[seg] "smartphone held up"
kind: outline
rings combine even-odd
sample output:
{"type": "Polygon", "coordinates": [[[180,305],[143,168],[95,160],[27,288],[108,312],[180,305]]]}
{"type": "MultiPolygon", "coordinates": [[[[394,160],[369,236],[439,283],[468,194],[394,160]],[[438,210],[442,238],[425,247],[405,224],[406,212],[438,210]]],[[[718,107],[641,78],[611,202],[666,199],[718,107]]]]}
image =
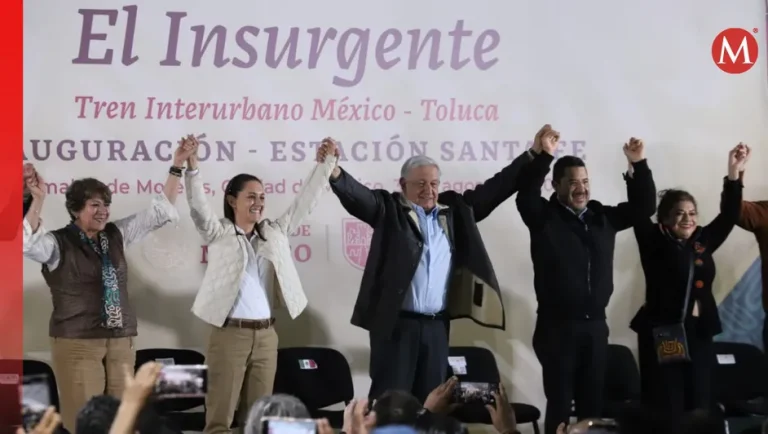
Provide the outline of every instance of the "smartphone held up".
{"type": "Polygon", "coordinates": [[[181,398],[193,398],[204,397],[207,391],[207,365],[164,365],[155,386],[155,395],[158,399],[181,398]]]}
{"type": "Polygon", "coordinates": [[[262,434],[318,434],[317,421],[310,419],[284,418],[277,417],[266,417],[262,419],[262,434]]]}

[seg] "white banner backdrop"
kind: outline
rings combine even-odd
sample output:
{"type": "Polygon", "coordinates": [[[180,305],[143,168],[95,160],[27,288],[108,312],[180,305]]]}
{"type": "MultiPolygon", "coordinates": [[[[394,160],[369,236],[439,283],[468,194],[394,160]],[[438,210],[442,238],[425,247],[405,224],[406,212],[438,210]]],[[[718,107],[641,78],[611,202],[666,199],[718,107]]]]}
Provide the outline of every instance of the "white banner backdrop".
{"type": "MultiPolygon", "coordinates": [[[[220,209],[224,182],[241,171],[258,175],[268,183],[267,215],[276,215],[286,207],[311,166],[316,142],[329,135],[342,142],[344,168],[370,185],[394,190],[402,161],[424,151],[442,164],[445,188],[466,189],[489,177],[522,152],[537,129],[547,121],[563,132],[562,153],[584,157],[590,170],[594,198],[610,204],[625,199],[621,145],[630,136],[643,137],[658,187],[686,186],[697,196],[704,222],[716,215],[727,150],[740,140],[752,144],[755,151],[747,182],[746,198],[768,199],[765,145],[768,141],[768,94],[765,37],[759,36],[761,62],[744,75],[728,75],[716,67],[710,54],[713,37],[728,26],[766,31],[764,0],[745,0],[736,5],[716,0],[613,2],[607,0],[488,2],[358,2],[347,0],[318,2],[180,1],[125,3],[92,1],[40,2],[25,0],[25,158],[37,166],[51,185],[43,216],[49,230],[67,223],[62,192],[72,179],[93,175],[114,188],[113,216],[122,216],[144,208],[166,175],[175,140],[185,133],[207,133],[202,169],[210,186],[210,201],[220,209]]],[[[358,395],[367,394],[368,334],[349,324],[366,250],[366,230],[347,215],[331,192],[293,238],[295,254],[311,304],[298,320],[277,319],[281,345],[329,345],[343,351],[352,363],[358,395]]],[[[130,251],[130,291],[140,319],[138,347],[204,347],[204,327],[189,311],[204,270],[205,250],[189,218],[186,200],[180,195],[181,224],[158,231],[130,251]]],[[[455,322],[451,343],[492,347],[515,400],[544,406],[539,365],[530,347],[536,309],[527,233],[511,199],[480,226],[503,288],[508,315],[507,331],[488,331],[468,322],[455,322]]],[[[643,280],[631,231],[620,234],[616,252],[615,294],[608,310],[612,341],[634,346],[634,335],[626,326],[643,299],[643,280]]],[[[25,262],[25,349],[33,356],[45,357],[51,300],[37,264],[25,262]]],[[[717,254],[719,298],[730,290],[758,253],[751,237],[737,229],[717,254]]]]}

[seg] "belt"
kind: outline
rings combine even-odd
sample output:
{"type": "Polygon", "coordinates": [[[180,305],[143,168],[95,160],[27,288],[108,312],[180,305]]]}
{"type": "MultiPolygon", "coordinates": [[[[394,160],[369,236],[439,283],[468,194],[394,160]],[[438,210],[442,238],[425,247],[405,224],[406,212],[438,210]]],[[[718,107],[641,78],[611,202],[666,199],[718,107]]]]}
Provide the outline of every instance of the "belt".
{"type": "Polygon", "coordinates": [[[275,322],[275,318],[264,319],[256,320],[252,320],[232,318],[228,318],[224,323],[223,327],[239,328],[246,329],[258,330],[267,329],[271,327],[275,322]]]}
{"type": "Polygon", "coordinates": [[[436,313],[430,314],[421,313],[409,311],[400,311],[399,316],[401,318],[409,319],[426,320],[443,320],[447,319],[445,311],[441,311],[436,313]]]}

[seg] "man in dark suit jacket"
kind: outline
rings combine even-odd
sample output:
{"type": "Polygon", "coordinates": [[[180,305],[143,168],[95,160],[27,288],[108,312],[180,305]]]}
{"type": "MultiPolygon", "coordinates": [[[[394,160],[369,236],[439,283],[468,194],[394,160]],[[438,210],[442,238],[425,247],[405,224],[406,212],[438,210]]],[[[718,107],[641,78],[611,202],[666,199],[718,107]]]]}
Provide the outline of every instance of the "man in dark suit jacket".
{"type": "Polygon", "coordinates": [[[544,434],[556,434],[559,424],[568,422],[574,401],[577,420],[601,417],[609,331],[605,311],[613,291],[613,267],[615,240],[618,233],[629,228],[640,218],[648,218],[655,213],[656,190],[652,175],[644,156],[642,141],[632,138],[624,148],[624,153],[632,165],[634,175],[625,177],[629,200],[612,207],[590,199],[590,183],[585,163],[577,157],[565,156],[554,162],[552,186],[555,191],[547,201],[541,195],[541,190],[559,144],[559,133],[546,125],[542,135],[531,152],[536,156],[520,173],[520,186],[516,201],[519,212],[530,233],[530,248],[534,272],[534,287],[538,303],[537,318],[532,344],[542,367],[543,386],[547,402],[544,434]]]}
{"type": "MultiPolygon", "coordinates": [[[[517,191],[517,173],[533,157],[528,153],[523,153],[504,169],[473,190],[463,192],[447,191],[438,194],[441,172],[436,162],[425,155],[413,156],[402,166],[400,182],[402,193],[368,189],[338,166],[331,175],[330,186],[347,212],[374,228],[366,265],[351,322],[369,331],[371,352],[370,373],[372,384],[368,397],[375,399],[389,389],[407,390],[422,400],[447,377],[449,321],[458,318],[470,318],[482,326],[504,330],[505,326],[504,308],[496,275],[476,225],[517,191]]],[[[317,156],[322,159],[326,151],[321,148],[317,156]]]]}

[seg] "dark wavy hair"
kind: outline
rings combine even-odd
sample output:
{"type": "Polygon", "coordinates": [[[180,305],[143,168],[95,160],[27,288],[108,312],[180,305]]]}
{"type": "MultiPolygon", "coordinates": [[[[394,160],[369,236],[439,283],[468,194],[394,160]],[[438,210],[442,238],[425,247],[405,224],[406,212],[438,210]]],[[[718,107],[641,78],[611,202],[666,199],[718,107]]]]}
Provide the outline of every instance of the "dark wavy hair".
{"type": "MultiPolygon", "coordinates": [[[[224,216],[234,224],[236,224],[235,219],[235,213],[233,207],[229,204],[228,199],[229,196],[236,198],[239,193],[244,189],[245,185],[249,182],[255,181],[263,185],[263,182],[258,177],[248,174],[239,174],[233,178],[230,179],[225,189],[225,194],[223,206],[224,208],[224,216]]],[[[255,230],[258,236],[262,241],[266,241],[266,239],[261,231],[260,224],[255,224],[255,230]]]]}
{"type": "Polygon", "coordinates": [[[75,213],[82,211],[85,206],[87,200],[97,198],[102,199],[107,206],[111,205],[112,198],[112,194],[107,185],[100,181],[94,178],[84,178],[73,181],[65,193],[65,206],[72,222],[76,221],[75,213]]]}
{"type": "Polygon", "coordinates": [[[676,189],[668,189],[659,192],[659,203],[657,209],[657,222],[662,223],[671,217],[672,212],[677,204],[681,202],[689,202],[693,203],[694,207],[697,208],[697,203],[693,195],[684,190],[676,189]]]}

